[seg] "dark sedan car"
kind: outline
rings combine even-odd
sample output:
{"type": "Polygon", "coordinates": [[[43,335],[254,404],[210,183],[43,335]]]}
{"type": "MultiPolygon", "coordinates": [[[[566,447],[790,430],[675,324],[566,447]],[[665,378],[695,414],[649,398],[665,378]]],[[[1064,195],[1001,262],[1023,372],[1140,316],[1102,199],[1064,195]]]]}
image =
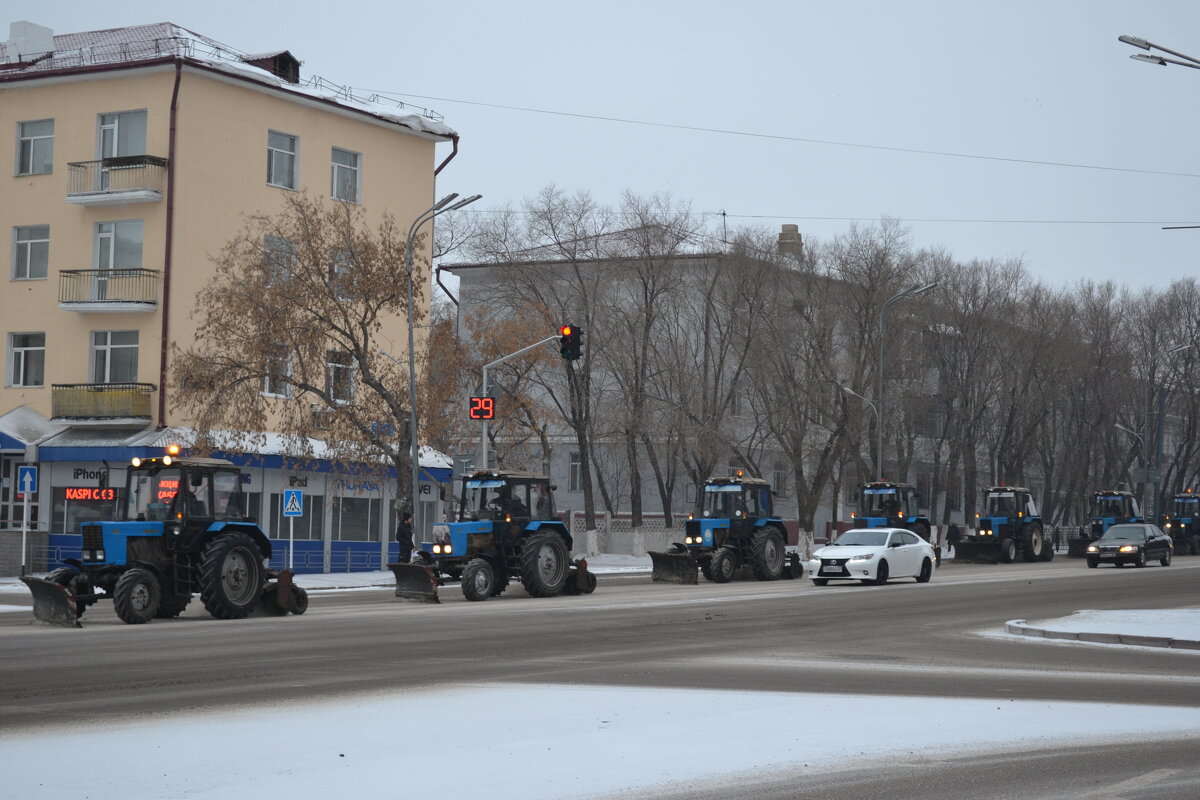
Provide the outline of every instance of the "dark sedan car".
{"type": "Polygon", "coordinates": [[[1158,526],[1142,523],[1113,524],[1099,539],[1087,546],[1086,559],[1088,568],[1095,568],[1102,563],[1113,563],[1116,567],[1128,563],[1143,568],[1149,560],[1158,560],[1163,567],[1171,563],[1173,552],[1173,542],[1158,526]]]}

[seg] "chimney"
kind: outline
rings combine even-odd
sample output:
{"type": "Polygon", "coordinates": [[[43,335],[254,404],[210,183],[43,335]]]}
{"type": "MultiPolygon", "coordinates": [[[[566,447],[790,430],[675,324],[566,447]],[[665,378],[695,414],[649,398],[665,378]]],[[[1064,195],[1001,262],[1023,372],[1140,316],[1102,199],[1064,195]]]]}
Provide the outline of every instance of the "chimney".
{"type": "Polygon", "coordinates": [[[798,231],[798,225],[794,224],[783,224],[778,239],[777,250],[782,255],[789,255],[798,261],[801,259],[803,252],[803,243],[802,238],[798,231]]]}
{"type": "Polygon", "coordinates": [[[9,40],[5,42],[5,60],[9,62],[24,62],[33,60],[40,56],[53,52],[54,48],[53,39],[53,30],[49,28],[25,21],[19,21],[10,23],[10,35],[9,40]]]}

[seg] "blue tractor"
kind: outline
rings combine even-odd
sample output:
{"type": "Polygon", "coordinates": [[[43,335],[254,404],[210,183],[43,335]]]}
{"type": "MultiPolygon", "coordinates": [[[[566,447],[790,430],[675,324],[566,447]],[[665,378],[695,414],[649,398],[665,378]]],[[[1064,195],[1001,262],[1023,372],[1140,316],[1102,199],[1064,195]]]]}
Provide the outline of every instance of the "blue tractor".
{"type": "Polygon", "coordinates": [[[866,483],[861,488],[859,511],[850,515],[856,527],[865,528],[887,527],[908,529],[932,544],[930,520],[920,511],[920,501],[916,488],[908,484],[883,481],[866,483]]]}
{"type": "Polygon", "coordinates": [[[748,565],[758,581],[798,577],[801,569],[797,554],[786,552],[786,529],[781,519],[773,514],[771,487],[765,480],[745,476],[743,470],[736,470],[733,476],[709,478],[704,484],[701,517],[690,516],[686,523],[684,542],[673,544],[671,550],[665,553],[651,552],[653,581],[698,584],[697,568],[706,579],[719,583],[730,582],[740,567],[748,565]]]}
{"type": "Polygon", "coordinates": [[[1124,489],[1093,491],[1089,501],[1090,525],[1081,529],[1069,540],[1068,556],[1085,557],[1087,546],[1103,535],[1111,525],[1122,523],[1136,523],[1144,521],[1137,499],[1132,493],[1124,489]]]}
{"type": "Polygon", "coordinates": [[[1173,540],[1176,554],[1200,555],[1200,496],[1189,489],[1185,492],[1176,494],[1172,500],[1171,511],[1164,515],[1163,526],[1165,531],[1173,540]]]}
{"type": "Polygon", "coordinates": [[[291,584],[291,573],[269,571],[265,565],[271,554],[271,543],[255,521],[247,517],[240,470],[228,460],[180,457],[175,445],[162,458],[133,459],[127,471],[125,489],[118,494],[116,520],[83,523],[81,559],[68,559],[45,578],[22,578],[33,592],[35,616],[46,621],[77,626],[79,617],[99,599],[112,599],[117,616],[126,623],[137,624],[180,615],[197,593],[209,614],[219,619],[242,619],[261,607],[272,614],[304,613],[308,602],[306,591],[291,584]]]}
{"type": "Polygon", "coordinates": [[[555,514],[553,488],[546,476],[514,471],[479,471],[465,477],[456,521],[432,525],[432,542],[424,542],[411,563],[389,565],[396,577],[396,596],[417,601],[439,602],[436,589],[448,579],[461,581],[462,592],[468,601],[482,601],[503,593],[512,579],[518,579],[532,597],[552,597],[562,594],[592,593],[596,585],[596,575],[587,571],[586,560],[571,560],[572,538],[564,522],[555,514]]]}
{"type": "Polygon", "coordinates": [[[955,560],[988,563],[1013,563],[1019,554],[1025,562],[1050,561],[1054,555],[1053,545],[1045,536],[1042,522],[1032,492],[1026,488],[1001,485],[987,489],[984,494],[983,511],[978,513],[974,532],[968,534],[955,546],[955,560]]]}

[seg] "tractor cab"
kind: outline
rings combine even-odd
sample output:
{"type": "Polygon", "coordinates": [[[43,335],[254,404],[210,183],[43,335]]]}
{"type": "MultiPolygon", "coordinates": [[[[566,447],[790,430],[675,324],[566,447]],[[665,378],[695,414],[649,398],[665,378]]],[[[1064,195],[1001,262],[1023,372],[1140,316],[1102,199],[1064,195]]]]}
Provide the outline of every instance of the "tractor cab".
{"type": "Polygon", "coordinates": [[[510,522],[515,521],[546,520],[555,519],[555,513],[552,488],[547,477],[530,473],[488,471],[478,472],[464,478],[459,507],[458,522],[501,520],[510,522]]]}
{"type": "Polygon", "coordinates": [[[1031,492],[1028,488],[1001,486],[986,489],[983,510],[979,515],[978,529],[984,527],[984,523],[991,523],[990,527],[1011,524],[1020,524],[1024,521],[1039,518],[1036,503],[1031,492]]]}
{"type": "Polygon", "coordinates": [[[1094,491],[1089,502],[1092,538],[1098,538],[1105,533],[1110,525],[1122,523],[1135,523],[1144,521],[1136,497],[1130,492],[1123,490],[1094,491]]]}
{"type": "Polygon", "coordinates": [[[687,547],[710,551],[723,545],[731,531],[745,532],[758,527],[775,518],[773,514],[771,486],[764,480],[746,476],[742,470],[737,470],[732,476],[709,478],[704,485],[699,518],[691,518],[686,522],[684,543],[687,547]]]}
{"type": "Polygon", "coordinates": [[[1175,495],[1170,506],[1170,510],[1165,516],[1165,521],[1169,524],[1173,522],[1188,524],[1195,522],[1200,522],[1200,495],[1194,494],[1190,489],[1186,492],[1175,495]]]}
{"type": "Polygon", "coordinates": [[[896,527],[909,529],[928,541],[931,529],[928,519],[921,513],[919,496],[915,487],[908,484],[880,481],[865,484],[861,489],[859,510],[850,515],[856,527],[870,528],[883,527],[896,527]]]}

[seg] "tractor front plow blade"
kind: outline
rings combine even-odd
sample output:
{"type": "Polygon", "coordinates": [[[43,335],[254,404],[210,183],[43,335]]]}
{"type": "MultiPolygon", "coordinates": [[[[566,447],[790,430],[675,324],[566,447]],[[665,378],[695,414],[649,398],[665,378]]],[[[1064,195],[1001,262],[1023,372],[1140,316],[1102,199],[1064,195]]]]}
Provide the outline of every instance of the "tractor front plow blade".
{"type": "Polygon", "coordinates": [[[79,621],[75,599],[70,590],[56,582],[43,579],[23,576],[21,580],[29,587],[33,597],[33,614],[38,620],[52,624],[70,627],[82,627],[79,621]]]}
{"type": "Polygon", "coordinates": [[[439,578],[434,568],[420,563],[391,563],[387,565],[393,572],[396,579],[395,595],[400,598],[414,602],[435,603],[440,603],[438,592],[439,578]]]}

